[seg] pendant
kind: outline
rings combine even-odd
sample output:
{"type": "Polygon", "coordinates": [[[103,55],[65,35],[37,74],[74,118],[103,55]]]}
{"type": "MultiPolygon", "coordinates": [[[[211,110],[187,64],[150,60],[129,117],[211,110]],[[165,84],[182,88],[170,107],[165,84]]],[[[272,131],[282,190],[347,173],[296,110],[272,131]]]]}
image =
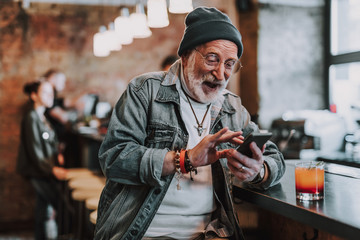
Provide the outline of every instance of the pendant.
{"type": "Polygon", "coordinates": [[[197,129],[199,137],[201,137],[201,136],[204,130],[205,132],[206,128],[203,128],[202,125],[199,125],[197,128],[195,125],[196,130],[197,129]]]}
{"type": "Polygon", "coordinates": [[[177,190],[181,190],[180,182],[181,174],[182,176],[181,172],[179,173],[180,172],[176,172],[175,175],[175,177],[177,181],[177,190]]]}

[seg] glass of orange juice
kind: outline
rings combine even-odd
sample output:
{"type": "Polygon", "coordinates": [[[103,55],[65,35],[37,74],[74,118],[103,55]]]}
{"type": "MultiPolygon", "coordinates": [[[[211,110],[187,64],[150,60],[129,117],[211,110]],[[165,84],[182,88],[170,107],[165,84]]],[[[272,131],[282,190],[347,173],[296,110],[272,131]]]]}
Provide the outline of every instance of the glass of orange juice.
{"type": "Polygon", "coordinates": [[[301,162],[296,164],[295,169],[295,178],[296,194],[296,198],[302,200],[318,200],[323,199],[324,195],[324,162],[311,161],[309,162],[301,162]]]}

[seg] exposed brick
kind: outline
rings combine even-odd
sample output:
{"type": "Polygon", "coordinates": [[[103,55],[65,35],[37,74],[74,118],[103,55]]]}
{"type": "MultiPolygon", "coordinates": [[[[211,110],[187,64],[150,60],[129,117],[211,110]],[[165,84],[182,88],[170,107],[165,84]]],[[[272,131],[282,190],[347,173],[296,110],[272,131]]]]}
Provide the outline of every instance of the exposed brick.
{"type": "Polygon", "coordinates": [[[15,173],[16,160],[19,142],[20,128],[20,123],[22,116],[21,108],[28,98],[22,92],[24,83],[33,80],[41,75],[50,68],[57,68],[63,70],[68,78],[66,94],[71,96],[84,91],[96,91],[100,96],[100,101],[109,101],[112,105],[117,101],[130,79],[143,72],[160,70],[161,61],[169,54],[175,54],[184,29],[183,23],[184,15],[169,15],[171,24],[168,28],[160,29],[152,29],[153,35],[147,39],[137,39],[130,45],[124,46],[120,52],[112,53],[108,58],[95,58],[92,53],[92,35],[97,32],[101,23],[106,24],[115,18],[119,14],[119,9],[115,7],[83,6],[69,5],[52,5],[32,3],[32,7],[22,12],[18,3],[0,3],[0,134],[0,224],[8,222],[25,221],[33,218],[34,201],[34,191],[30,184],[15,173]]]}

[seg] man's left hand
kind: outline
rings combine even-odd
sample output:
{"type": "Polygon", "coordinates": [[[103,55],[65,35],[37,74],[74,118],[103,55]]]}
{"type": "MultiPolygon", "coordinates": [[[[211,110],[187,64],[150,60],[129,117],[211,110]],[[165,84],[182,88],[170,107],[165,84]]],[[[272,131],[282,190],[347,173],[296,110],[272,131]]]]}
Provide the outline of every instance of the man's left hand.
{"type": "Polygon", "coordinates": [[[231,172],[240,180],[246,182],[252,181],[257,175],[260,171],[264,163],[263,156],[264,147],[262,151],[257,145],[254,141],[250,144],[250,148],[252,153],[252,157],[249,157],[240,153],[235,149],[231,149],[225,150],[225,155],[228,161],[228,166],[231,172]]]}

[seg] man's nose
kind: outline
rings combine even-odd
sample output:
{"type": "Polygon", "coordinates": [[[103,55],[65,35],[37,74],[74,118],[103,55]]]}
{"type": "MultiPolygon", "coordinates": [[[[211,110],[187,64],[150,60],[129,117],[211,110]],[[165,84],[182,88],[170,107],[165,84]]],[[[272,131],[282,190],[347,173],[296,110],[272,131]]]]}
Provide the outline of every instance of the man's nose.
{"type": "Polygon", "coordinates": [[[220,81],[224,81],[224,80],[228,79],[229,76],[228,75],[225,70],[225,65],[222,63],[220,63],[217,67],[212,70],[212,74],[220,81]]]}

